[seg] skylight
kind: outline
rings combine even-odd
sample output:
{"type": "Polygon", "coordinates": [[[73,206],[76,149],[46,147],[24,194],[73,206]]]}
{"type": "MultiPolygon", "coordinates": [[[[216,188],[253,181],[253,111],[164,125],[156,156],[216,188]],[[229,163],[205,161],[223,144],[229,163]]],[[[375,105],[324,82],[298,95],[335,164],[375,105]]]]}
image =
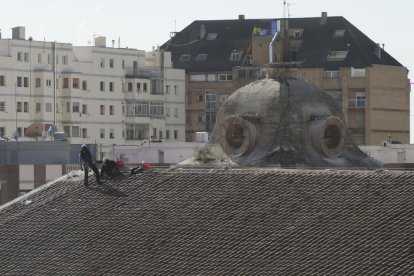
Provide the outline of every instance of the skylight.
{"type": "Polygon", "coordinates": [[[341,30],[335,30],[333,37],[334,38],[344,37],[345,31],[344,29],[339,29],[341,30]]]}
{"type": "Polygon", "coordinates": [[[198,54],[196,58],[196,61],[205,61],[207,58],[207,54],[198,54]]]}
{"type": "Polygon", "coordinates": [[[240,60],[240,53],[235,51],[234,50],[231,54],[230,59],[232,61],[236,61],[240,60]]]}
{"type": "Polygon", "coordinates": [[[346,58],[348,51],[330,51],[327,56],[327,61],[342,61],[346,58]]]}
{"type": "Polygon", "coordinates": [[[181,62],[188,62],[190,60],[191,56],[191,54],[183,54],[182,56],[181,54],[180,61],[181,62]]]}
{"type": "Polygon", "coordinates": [[[210,40],[215,40],[217,37],[217,33],[208,33],[207,36],[207,38],[205,39],[210,40]]]}

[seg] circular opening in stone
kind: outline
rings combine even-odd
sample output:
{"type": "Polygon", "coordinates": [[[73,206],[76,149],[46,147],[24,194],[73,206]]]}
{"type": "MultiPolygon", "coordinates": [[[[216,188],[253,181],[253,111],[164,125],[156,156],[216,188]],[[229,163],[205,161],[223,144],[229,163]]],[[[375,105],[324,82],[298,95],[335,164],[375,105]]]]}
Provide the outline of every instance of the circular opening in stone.
{"type": "Polygon", "coordinates": [[[242,126],[239,124],[232,124],[228,129],[226,134],[226,138],[228,145],[234,149],[236,149],[240,148],[243,144],[245,138],[244,134],[244,130],[242,126]]]}
{"type": "Polygon", "coordinates": [[[339,146],[341,139],[341,132],[338,126],[334,125],[328,125],[330,126],[326,127],[324,134],[324,142],[327,148],[332,150],[337,148],[339,146]]]}

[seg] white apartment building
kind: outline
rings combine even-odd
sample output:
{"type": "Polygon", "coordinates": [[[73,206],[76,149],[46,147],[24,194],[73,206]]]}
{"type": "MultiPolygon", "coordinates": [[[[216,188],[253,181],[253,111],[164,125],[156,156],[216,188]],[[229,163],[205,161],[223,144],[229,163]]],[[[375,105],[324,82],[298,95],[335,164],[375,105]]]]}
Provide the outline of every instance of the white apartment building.
{"type": "Polygon", "coordinates": [[[97,144],[101,157],[106,156],[113,145],[140,145],[147,139],[178,142],[185,140],[185,70],[172,68],[171,53],[157,50],[147,53],[141,50],[111,47],[106,47],[106,37],[95,38],[95,46],[76,46],[66,43],[26,40],[24,27],[15,27],[13,31],[12,39],[0,39],[0,137],[13,137],[19,140],[48,139],[46,132],[52,125],[65,132],[71,144],[97,144]],[[45,125],[43,133],[33,132],[34,126],[45,125]]]}

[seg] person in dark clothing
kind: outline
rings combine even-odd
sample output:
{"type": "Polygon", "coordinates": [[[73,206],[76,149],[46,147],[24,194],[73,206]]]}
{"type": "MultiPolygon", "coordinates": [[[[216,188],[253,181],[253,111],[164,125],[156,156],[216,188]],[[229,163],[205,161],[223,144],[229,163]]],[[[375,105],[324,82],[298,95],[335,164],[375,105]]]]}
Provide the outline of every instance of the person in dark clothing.
{"type": "Polygon", "coordinates": [[[99,171],[92,159],[92,157],[87,145],[83,144],[80,153],[80,159],[82,162],[82,169],[84,172],[84,185],[88,187],[88,174],[89,168],[91,168],[95,174],[96,180],[98,184],[102,184],[100,177],[99,171]]]}
{"type": "Polygon", "coordinates": [[[103,163],[103,165],[101,168],[100,176],[102,179],[105,173],[109,178],[112,178],[120,174],[120,172],[117,166],[117,163],[114,161],[107,158],[106,158],[103,163]]]}
{"type": "Polygon", "coordinates": [[[141,165],[137,167],[131,169],[130,171],[130,175],[133,175],[141,173],[151,168],[151,163],[146,162],[142,161],[141,165]]]}

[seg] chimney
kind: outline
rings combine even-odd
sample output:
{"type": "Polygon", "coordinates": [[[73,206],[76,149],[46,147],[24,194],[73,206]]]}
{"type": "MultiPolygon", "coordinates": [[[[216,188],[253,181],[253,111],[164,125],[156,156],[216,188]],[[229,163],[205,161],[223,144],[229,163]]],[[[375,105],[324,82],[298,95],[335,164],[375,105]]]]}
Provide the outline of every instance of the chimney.
{"type": "Polygon", "coordinates": [[[100,37],[96,37],[95,40],[95,47],[104,47],[102,48],[106,47],[106,37],[102,36],[98,36],[100,37]]]}
{"type": "Polygon", "coordinates": [[[320,25],[325,25],[327,21],[327,16],[328,18],[327,12],[322,12],[321,14],[321,18],[320,25]]]}
{"type": "Polygon", "coordinates": [[[204,39],[206,35],[206,29],[205,24],[201,24],[200,29],[200,39],[204,39]]]}
{"type": "Polygon", "coordinates": [[[245,20],[245,15],[242,15],[242,14],[238,16],[238,19],[241,20],[245,20]]]}
{"type": "Polygon", "coordinates": [[[12,39],[25,40],[25,27],[23,26],[19,26],[12,28],[12,39]]]}
{"type": "Polygon", "coordinates": [[[382,55],[382,51],[380,43],[377,43],[375,47],[375,55],[379,58],[381,59],[382,55]]]}

